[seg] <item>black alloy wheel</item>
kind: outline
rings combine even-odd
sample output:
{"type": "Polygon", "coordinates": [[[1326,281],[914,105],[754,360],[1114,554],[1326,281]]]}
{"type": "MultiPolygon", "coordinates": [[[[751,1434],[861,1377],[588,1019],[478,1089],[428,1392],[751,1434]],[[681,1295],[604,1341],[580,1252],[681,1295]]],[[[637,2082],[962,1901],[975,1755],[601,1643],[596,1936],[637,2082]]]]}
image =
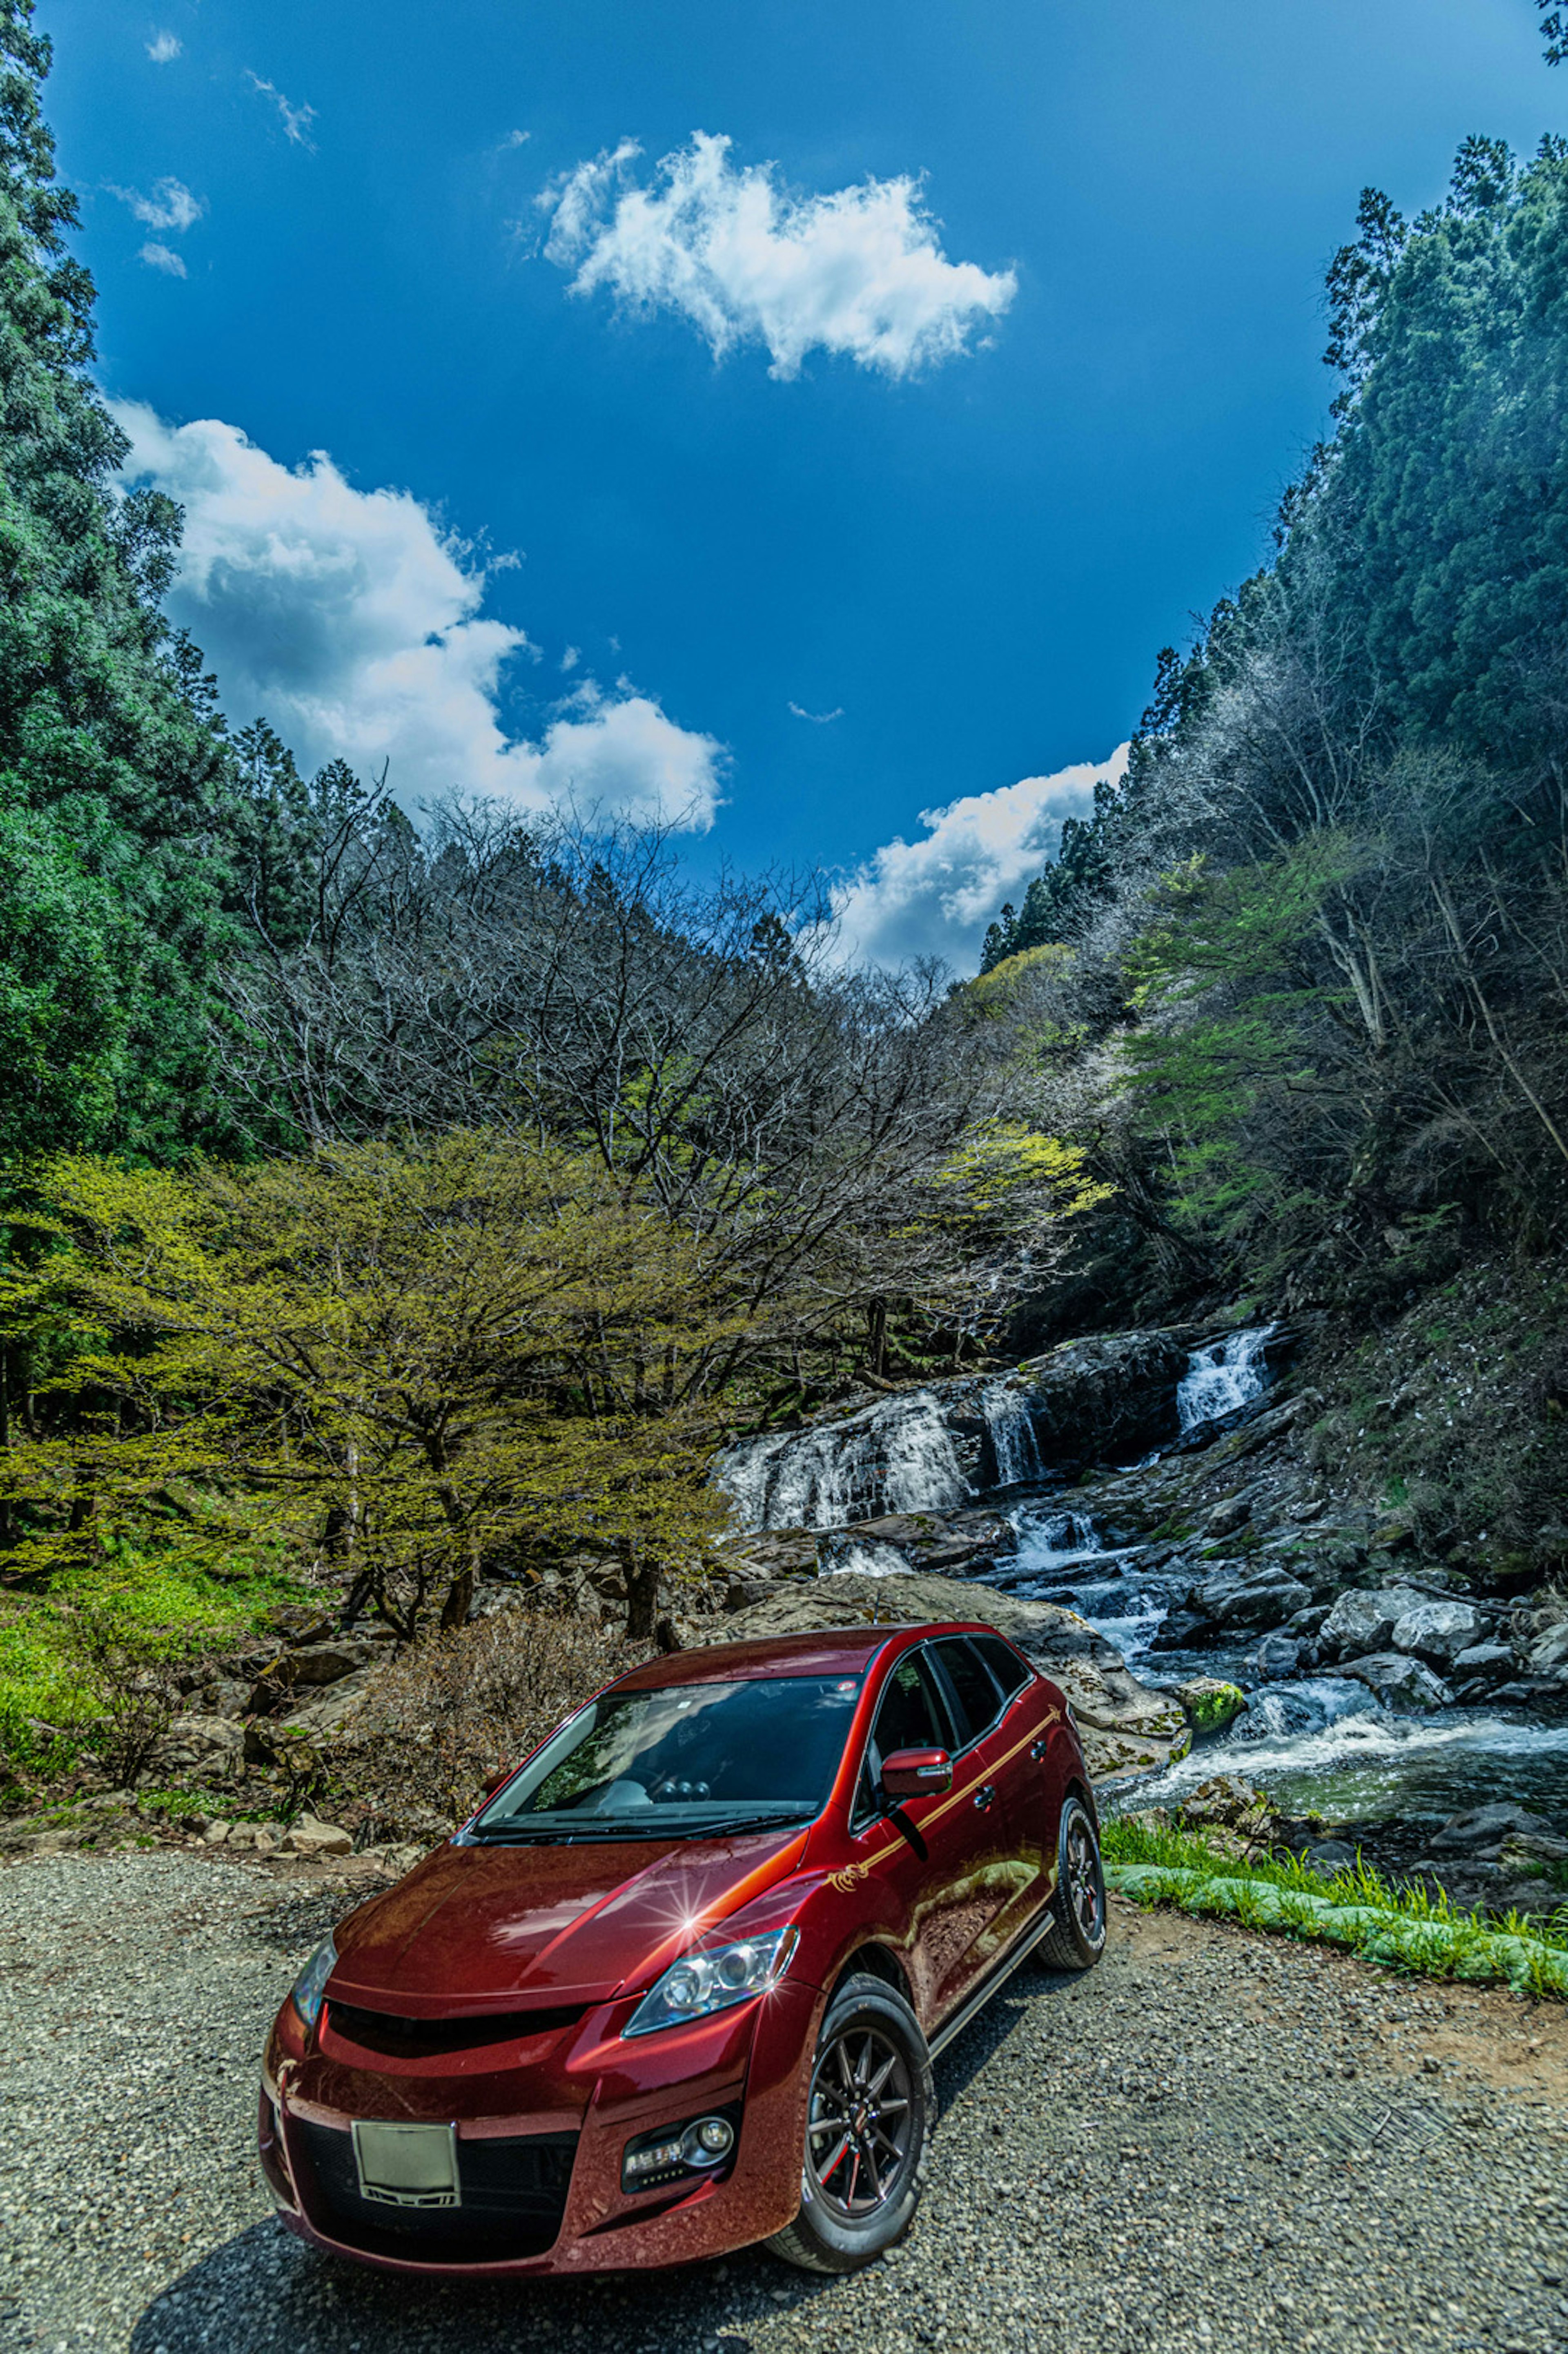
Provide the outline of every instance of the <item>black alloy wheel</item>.
{"type": "Polygon", "coordinates": [[[871,2262],[907,2232],[918,2202],[934,2103],[928,2050],[915,2015],[898,1993],[880,1978],[860,1974],[842,1982],[827,2008],[811,2065],[800,2211],[794,2222],[768,2242],[773,2251],[804,2270],[845,2274],[871,2262]]]}
{"type": "Polygon", "coordinates": [[[1095,1824],[1081,1798],[1070,1796],[1063,1806],[1058,1839],[1058,1879],[1052,1903],[1055,1919],[1037,1950],[1041,1963],[1050,1969],[1081,1971],[1093,1966],[1104,1953],[1107,1932],[1107,1910],[1104,1876],[1095,1824]]]}
{"type": "Polygon", "coordinates": [[[911,2127],[911,2083],[908,2063],[897,2045],[873,2027],[857,2027],[840,2033],[819,2055],[813,2075],[807,2130],[806,2161],[823,2202],[847,2221],[863,2220],[895,2194],[907,2163],[911,2127]]]}

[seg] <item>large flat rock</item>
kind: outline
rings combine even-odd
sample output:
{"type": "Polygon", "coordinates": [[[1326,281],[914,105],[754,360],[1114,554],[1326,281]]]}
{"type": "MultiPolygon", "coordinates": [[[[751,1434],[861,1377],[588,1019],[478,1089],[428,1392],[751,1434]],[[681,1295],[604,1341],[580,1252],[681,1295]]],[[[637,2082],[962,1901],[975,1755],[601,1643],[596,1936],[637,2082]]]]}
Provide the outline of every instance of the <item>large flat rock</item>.
{"type": "Polygon", "coordinates": [[[703,1622],[703,1640],[714,1642],[851,1625],[907,1625],[948,1620],[984,1621],[1009,1638],[1066,1693],[1077,1718],[1091,1773],[1097,1783],[1160,1768],[1186,1749],[1191,1738],[1184,1712],[1174,1700],[1137,1681],[1114,1647],[1075,1613],[1053,1605],[1010,1596],[979,1584],[916,1573],[879,1577],[854,1575],[781,1579],[744,1609],[703,1622]]]}

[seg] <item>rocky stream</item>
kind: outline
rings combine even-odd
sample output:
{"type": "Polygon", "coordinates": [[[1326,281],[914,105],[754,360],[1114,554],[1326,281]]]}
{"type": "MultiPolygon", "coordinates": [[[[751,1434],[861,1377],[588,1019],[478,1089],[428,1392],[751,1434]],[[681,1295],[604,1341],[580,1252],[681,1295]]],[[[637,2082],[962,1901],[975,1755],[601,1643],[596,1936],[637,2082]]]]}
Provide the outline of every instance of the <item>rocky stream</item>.
{"type": "Polygon", "coordinates": [[[1363,1855],[1387,1872],[1425,1876],[1464,1903],[1550,1913],[1568,1893],[1568,1620],[1550,1594],[1521,1597],[1422,1552],[1409,1520],[1337,1500],[1312,1469],[1302,1440],[1322,1402],[1290,1378],[1296,1337],[1282,1326],[1135,1332],[1071,1342],[1005,1376],[939,1382],[858,1403],[799,1431],[741,1441],[718,1467],[745,1534],[728,1602],[747,1624],[810,1623],[826,1606],[818,1580],[832,1579],[834,1613],[904,1619],[955,1612],[991,1618],[1026,1648],[1069,1690],[1108,1804],[1202,1810],[1207,1786],[1229,1776],[1264,1790],[1294,1843],[1325,1865],[1363,1855]]]}

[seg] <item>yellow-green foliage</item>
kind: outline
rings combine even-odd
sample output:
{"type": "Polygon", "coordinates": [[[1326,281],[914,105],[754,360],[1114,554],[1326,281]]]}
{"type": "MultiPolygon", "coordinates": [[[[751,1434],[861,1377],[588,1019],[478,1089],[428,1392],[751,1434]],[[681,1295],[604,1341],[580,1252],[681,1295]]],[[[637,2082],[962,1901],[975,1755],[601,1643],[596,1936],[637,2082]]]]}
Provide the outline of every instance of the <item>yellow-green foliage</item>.
{"type": "Polygon", "coordinates": [[[1016,1205],[1021,1214],[1037,1216],[1041,1193],[1048,1193],[1056,1217],[1073,1217],[1109,1198],[1115,1188],[1089,1175],[1085,1150],[1017,1123],[997,1119],[972,1129],[946,1165],[940,1182],[964,1199],[964,1213],[969,1219],[1005,1216],[1016,1205]]]}
{"type": "Polygon", "coordinates": [[[53,1432],[14,1434],[0,1464],[0,1490],[23,1529],[10,1565],[37,1577],[101,1564],[106,1539],[150,1525],[174,1485],[210,1499],[162,1534],[183,1570],[221,1565],[244,1548],[292,1557],[327,1553],[395,1622],[411,1626],[430,1597],[461,1606],[478,1564],[499,1550],[579,1544],[677,1565],[694,1557],[720,1516],[703,1482],[708,1431],[701,1411],[679,1402],[690,1357],[723,1337],[697,1248],[594,1161],[493,1135],[455,1134],[408,1143],[332,1148],[308,1159],[183,1173],[132,1169],[78,1156],[42,1172],[54,1244],[28,1274],[11,1273],[2,1304],[13,1331],[47,1319],[74,1344],[52,1384],[53,1432]]]}

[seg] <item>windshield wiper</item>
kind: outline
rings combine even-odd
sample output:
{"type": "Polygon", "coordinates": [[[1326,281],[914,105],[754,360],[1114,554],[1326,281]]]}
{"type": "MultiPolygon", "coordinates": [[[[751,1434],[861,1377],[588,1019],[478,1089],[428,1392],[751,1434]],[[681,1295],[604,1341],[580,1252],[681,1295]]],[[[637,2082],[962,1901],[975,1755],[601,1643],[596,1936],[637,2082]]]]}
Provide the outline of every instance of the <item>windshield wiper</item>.
{"type": "Polygon", "coordinates": [[[569,1843],[583,1840],[611,1841],[688,1838],[710,1838],[801,1824],[812,1819],[810,1813],[798,1809],[702,1822],[663,1820],[649,1822],[641,1814],[634,1819],[586,1819],[580,1826],[531,1825],[524,1817],[490,1826],[474,1826],[468,1837],[480,1843],[497,1844],[569,1843]]]}

